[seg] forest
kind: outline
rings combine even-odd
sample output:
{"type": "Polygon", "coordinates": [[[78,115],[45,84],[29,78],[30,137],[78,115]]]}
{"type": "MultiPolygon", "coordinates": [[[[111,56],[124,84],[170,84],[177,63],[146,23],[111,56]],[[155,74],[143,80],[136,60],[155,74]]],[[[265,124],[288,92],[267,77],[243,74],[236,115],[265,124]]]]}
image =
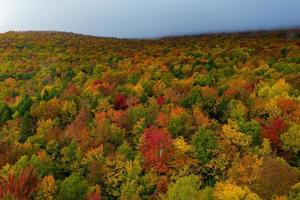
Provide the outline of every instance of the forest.
{"type": "Polygon", "coordinates": [[[300,200],[300,30],[287,30],[167,37],[156,39],[122,39],[99,37],[62,32],[8,32],[0,34],[0,200],[140,200],[144,199],[159,200],[300,200]]]}

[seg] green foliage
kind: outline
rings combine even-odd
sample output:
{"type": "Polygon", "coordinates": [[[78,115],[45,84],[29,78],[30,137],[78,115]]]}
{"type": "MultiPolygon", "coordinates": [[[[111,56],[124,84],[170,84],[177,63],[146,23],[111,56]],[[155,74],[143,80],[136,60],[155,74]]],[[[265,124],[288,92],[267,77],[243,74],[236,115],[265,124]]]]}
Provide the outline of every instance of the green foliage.
{"type": "Polygon", "coordinates": [[[199,188],[201,183],[199,177],[195,175],[191,175],[183,177],[177,179],[175,183],[171,183],[168,187],[168,190],[165,197],[161,198],[163,199],[170,200],[198,200],[200,195],[199,188]]]}
{"type": "Polygon", "coordinates": [[[212,157],[213,155],[213,153],[217,146],[216,136],[215,136],[213,131],[209,130],[205,130],[204,128],[200,128],[198,132],[196,134],[193,139],[193,143],[195,150],[197,154],[198,159],[203,163],[208,163],[212,157]]]}
{"type": "Polygon", "coordinates": [[[261,129],[260,124],[256,121],[252,120],[254,121],[245,122],[241,121],[242,122],[238,122],[240,131],[243,133],[248,134],[246,135],[251,135],[252,139],[252,144],[255,145],[260,145],[262,143],[261,134],[261,129]]]}
{"type": "Polygon", "coordinates": [[[181,100],[180,105],[186,108],[190,108],[195,104],[200,102],[201,101],[201,97],[200,92],[199,90],[191,90],[185,98],[181,100]]]}
{"type": "Polygon", "coordinates": [[[0,103],[0,124],[1,124],[7,121],[8,120],[12,119],[13,110],[6,104],[4,103],[0,103]]]}
{"type": "Polygon", "coordinates": [[[58,193],[56,199],[59,200],[81,200],[85,199],[88,187],[88,186],[85,180],[79,175],[75,173],[74,173],[61,182],[58,188],[58,193]]]}
{"type": "Polygon", "coordinates": [[[26,95],[20,102],[17,107],[16,109],[17,113],[21,116],[23,116],[30,111],[31,105],[32,107],[33,102],[31,98],[32,97],[30,97],[26,95]]]}
{"type": "Polygon", "coordinates": [[[34,118],[33,118],[29,112],[26,112],[23,116],[21,123],[21,129],[19,135],[19,142],[24,143],[26,141],[28,137],[32,136],[35,132],[36,126],[36,122],[34,118]]]}
{"type": "Polygon", "coordinates": [[[172,135],[176,137],[177,136],[181,135],[184,129],[184,123],[185,123],[182,117],[178,116],[172,118],[171,119],[168,125],[168,128],[172,134],[172,135]]]}
{"type": "Polygon", "coordinates": [[[212,85],[214,81],[213,79],[210,75],[206,75],[196,74],[194,78],[194,85],[207,86],[212,86],[212,85]]]}
{"type": "Polygon", "coordinates": [[[115,145],[117,146],[121,145],[123,141],[125,138],[125,130],[118,127],[114,125],[113,124],[110,128],[111,136],[109,140],[109,142],[110,142],[115,145]]]}
{"type": "Polygon", "coordinates": [[[283,58],[286,58],[288,54],[288,49],[285,47],[284,47],[280,49],[280,53],[283,58]]]}
{"type": "Polygon", "coordinates": [[[205,69],[209,71],[212,70],[215,66],[215,64],[214,59],[210,57],[205,64],[205,69]]]}

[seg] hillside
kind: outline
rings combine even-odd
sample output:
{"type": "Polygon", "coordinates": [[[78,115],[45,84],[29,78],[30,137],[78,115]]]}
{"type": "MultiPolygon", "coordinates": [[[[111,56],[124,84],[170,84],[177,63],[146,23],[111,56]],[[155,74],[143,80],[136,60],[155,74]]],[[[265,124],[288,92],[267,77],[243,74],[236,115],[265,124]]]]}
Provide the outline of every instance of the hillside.
{"type": "Polygon", "coordinates": [[[300,198],[300,30],[171,37],[148,40],[137,40],[106,38],[59,32],[9,32],[0,34],[0,176],[0,199],[79,199],[121,199],[125,200],[154,199],[180,200],[207,199],[223,200],[240,199],[286,199],[291,200],[300,198]]]}

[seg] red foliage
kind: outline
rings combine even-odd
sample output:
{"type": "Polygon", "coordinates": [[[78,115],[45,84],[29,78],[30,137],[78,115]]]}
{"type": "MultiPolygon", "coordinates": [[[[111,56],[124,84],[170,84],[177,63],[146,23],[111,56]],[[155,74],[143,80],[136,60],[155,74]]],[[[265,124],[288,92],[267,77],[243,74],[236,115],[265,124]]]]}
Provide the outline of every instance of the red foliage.
{"type": "Polygon", "coordinates": [[[168,170],[167,163],[171,158],[171,155],[172,157],[174,151],[173,146],[172,139],[169,133],[164,129],[158,128],[153,126],[144,130],[143,139],[141,145],[141,153],[143,154],[144,160],[144,164],[145,168],[149,168],[153,167],[159,172],[165,172],[168,170]]]}
{"type": "Polygon", "coordinates": [[[273,119],[270,125],[263,126],[262,136],[265,138],[269,139],[271,143],[277,147],[280,147],[281,145],[280,134],[284,132],[286,130],[287,126],[283,119],[279,118],[274,118],[276,119],[273,119]]]}
{"type": "Polygon", "coordinates": [[[157,104],[162,105],[165,103],[165,98],[162,96],[161,96],[156,99],[157,103],[157,104]]]}
{"type": "Polygon", "coordinates": [[[126,99],[126,97],[124,95],[120,94],[118,94],[115,98],[115,109],[122,109],[122,110],[127,108],[126,99]]]}
{"type": "Polygon", "coordinates": [[[101,200],[101,198],[96,192],[88,196],[88,200],[101,200]]]}
{"type": "Polygon", "coordinates": [[[23,200],[28,200],[37,187],[39,179],[38,174],[34,171],[32,167],[29,167],[20,172],[19,176],[15,176],[14,174],[10,174],[6,177],[1,177],[0,180],[0,199],[4,199],[8,197],[13,197],[14,199],[23,200]]]}

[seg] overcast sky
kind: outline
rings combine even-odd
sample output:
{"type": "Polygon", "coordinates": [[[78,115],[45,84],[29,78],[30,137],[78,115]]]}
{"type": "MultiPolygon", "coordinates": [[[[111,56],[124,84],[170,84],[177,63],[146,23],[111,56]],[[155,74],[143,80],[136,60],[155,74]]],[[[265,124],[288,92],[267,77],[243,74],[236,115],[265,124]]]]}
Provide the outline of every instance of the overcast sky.
{"type": "Polygon", "coordinates": [[[161,36],[231,31],[268,29],[300,26],[300,0],[0,0],[0,32],[5,32],[11,30],[52,30],[73,32],[101,36],[108,36],[126,38],[159,37],[161,36]]]}

